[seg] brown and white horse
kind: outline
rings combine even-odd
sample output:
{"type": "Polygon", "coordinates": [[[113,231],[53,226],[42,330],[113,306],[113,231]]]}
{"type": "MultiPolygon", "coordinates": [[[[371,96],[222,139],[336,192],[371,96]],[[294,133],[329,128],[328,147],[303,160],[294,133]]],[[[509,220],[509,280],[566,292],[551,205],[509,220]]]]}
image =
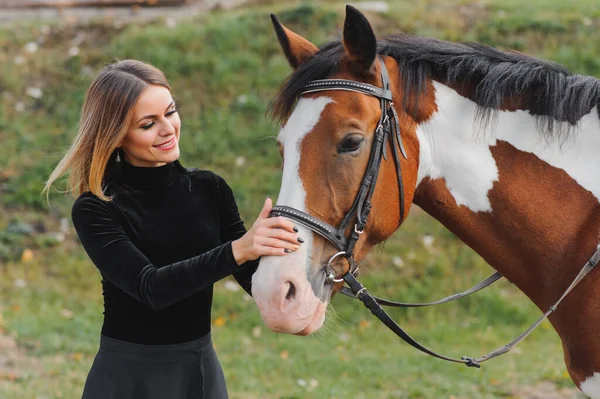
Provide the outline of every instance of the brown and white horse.
{"type": "MultiPolygon", "coordinates": [[[[367,19],[356,10],[348,6],[342,39],[319,48],[273,19],[277,37],[294,72],[275,98],[271,108],[283,125],[278,137],[283,163],[282,185],[277,204],[294,207],[336,227],[352,206],[369,160],[374,131],[381,115],[380,101],[370,95],[334,90],[298,95],[310,80],[329,78],[353,80],[381,87],[378,55],[386,65],[408,159],[401,158],[405,210],[414,202],[448,228],[526,294],[544,312],[556,302],[600,243],[600,83],[596,78],[573,75],[560,66],[513,52],[506,52],[476,44],[458,44],[400,34],[377,40],[367,19]]],[[[253,294],[265,324],[275,331],[301,335],[308,335],[322,326],[328,301],[341,284],[326,284],[324,267],[337,249],[305,227],[298,226],[305,242],[298,251],[283,257],[263,257],[253,279],[253,294]]],[[[549,318],[562,340],[566,365],[574,382],[590,397],[600,399],[600,272],[593,270],[549,318]]],[[[372,202],[373,206],[367,226],[356,245],[355,256],[359,261],[377,244],[387,239],[401,225],[397,177],[394,162],[383,160],[372,202]]]]}

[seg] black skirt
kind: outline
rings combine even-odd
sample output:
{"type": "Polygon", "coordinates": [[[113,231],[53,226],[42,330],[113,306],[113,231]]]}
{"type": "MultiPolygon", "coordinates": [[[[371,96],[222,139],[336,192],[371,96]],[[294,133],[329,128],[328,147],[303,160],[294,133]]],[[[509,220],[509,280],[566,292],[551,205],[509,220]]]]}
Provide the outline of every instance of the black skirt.
{"type": "Polygon", "coordinates": [[[213,346],[210,333],[197,340],[180,344],[168,345],[144,345],[126,342],[101,336],[99,352],[96,356],[86,381],[82,399],[227,399],[228,397],[223,371],[213,346]]]}

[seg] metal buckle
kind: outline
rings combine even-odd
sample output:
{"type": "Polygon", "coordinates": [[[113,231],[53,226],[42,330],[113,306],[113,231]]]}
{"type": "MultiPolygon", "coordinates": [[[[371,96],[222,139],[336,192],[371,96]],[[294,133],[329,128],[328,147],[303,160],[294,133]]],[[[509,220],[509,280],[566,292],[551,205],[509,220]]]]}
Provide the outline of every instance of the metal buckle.
{"type": "Polygon", "coordinates": [[[333,255],[329,260],[326,267],[326,271],[327,273],[325,283],[328,284],[335,283],[339,283],[344,281],[343,278],[335,278],[335,272],[331,266],[332,263],[334,259],[340,256],[345,255],[346,255],[346,251],[340,251],[333,255]]]}
{"type": "Polygon", "coordinates": [[[355,224],[354,229],[355,233],[357,233],[359,235],[363,234],[364,230],[364,226],[363,228],[359,230],[358,228],[358,224],[355,224]]]}

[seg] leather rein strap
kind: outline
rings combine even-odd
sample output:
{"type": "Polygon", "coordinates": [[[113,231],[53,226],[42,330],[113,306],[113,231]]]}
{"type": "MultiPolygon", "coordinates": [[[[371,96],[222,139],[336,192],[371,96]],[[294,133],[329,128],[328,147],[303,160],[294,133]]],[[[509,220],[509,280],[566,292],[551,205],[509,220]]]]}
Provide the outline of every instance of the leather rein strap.
{"type": "MultiPolygon", "coordinates": [[[[458,363],[462,363],[469,367],[473,367],[480,368],[482,362],[486,361],[499,356],[507,352],[523,340],[553,312],[554,312],[562,301],[589,272],[597,265],[600,260],[600,245],[591,258],[587,261],[573,281],[557,301],[534,323],[526,330],[509,343],[489,353],[478,358],[464,356],[459,359],[450,358],[436,353],[419,343],[401,328],[385,311],[378,302],[356,278],[351,273],[347,273],[343,276],[343,280],[347,283],[354,294],[353,296],[361,300],[366,307],[381,321],[397,335],[410,345],[419,350],[434,357],[445,360],[458,363]]],[[[417,306],[428,306],[428,304],[417,304],[417,306]]]]}
{"type": "MultiPolygon", "coordinates": [[[[383,306],[403,308],[412,308],[425,307],[443,304],[457,300],[465,297],[481,290],[489,286],[501,278],[503,276],[498,272],[496,272],[487,278],[471,288],[463,292],[451,295],[445,298],[436,301],[423,303],[412,303],[396,302],[375,297],[372,298],[378,303],[383,306]]],[[[340,293],[355,299],[359,299],[353,291],[348,287],[345,286],[340,289],[340,293]]]]}
{"type": "Polygon", "coordinates": [[[323,91],[338,90],[351,91],[375,97],[380,100],[381,116],[375,131],[370,158],[358,193],[351,208],[337,228],[309,214],[291,207],[283,206],[273,206],[270,216],[282,216],[291,219],[325,238],[340,251],[331,257],[326,268],[326,284],[344,282],[349,286],[340,288],[341,293],[361,301],[374,315],[403,340],[418,350],[437,358],[479,368],[481,363],[507,352],[519,343],[553,312],[564,298],[600,261],[600,246],[556,303],[529,328],[511,342],[479,358],[464,356],[460,359],[451,358],[432,351],[415,340],[398,325],[385,311],[381,306],[406,307],[423,307],[441,304],[456,300],[476,292],[490,285],[502,277],[500,273],[495,273],[470,289],[433,302],[412,304],[385,300],[371,295],[368,291],[356,278],[358,268],[352,254],[356,243],[363,232],[372,206],[371,202],[383,157],[386,161],[386,144],[389,139],[397,175],[400,199],[400,224],[404,218],[404,196],[399,149],[403,157],[408,159],[402,141],[398,117],[393,105],[389,76],[384,61],[380,57],[382,88],[361,82],[339,79],[330,79],[314,80],[305,85],[299,95],[323,91]],[[332,266],[333,259],[343,255],[351,265],[341,278],[336,278],[332,266]],[[349,238],[344,235],[351,219],[355,219],[355,224],[349,238]]]}

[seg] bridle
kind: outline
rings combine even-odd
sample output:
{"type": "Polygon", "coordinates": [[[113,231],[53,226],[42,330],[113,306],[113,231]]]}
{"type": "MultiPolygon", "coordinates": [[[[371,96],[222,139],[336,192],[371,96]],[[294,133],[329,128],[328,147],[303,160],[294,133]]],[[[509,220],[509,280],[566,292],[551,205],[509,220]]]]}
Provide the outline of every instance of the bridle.
{"type": "Polygon", "coordinates": [[[398,149],[404,158],[408,159],[402,140],[398,116],[393,103],[389,77],[384,61],[378,57],[381,72],[382,88],[361,82],[341,79],[324,79],[311,81],[303,87],[298,96],[321,91],[339,90],[356,92],[378,98],[380,102],[381,115],[375,131],[369,161],[357,195],[351,207],[337,228],[307,213],[288,206],[274,206],[269,216],[281,216],[291,219],[327,239],[338,251],[329,260],[326,266],[325,284],[346,283],[348,287],[344,286],[340,289],[340,293],[362,301],[365,306],[381,321],[397,335],[413,347],[436,358],[458,363],[462,363],[469,367],[479,368],[481,363],[508,352],[526,337],[553,312],[566,296],[600,261],[600,246],[586,263],[558,301],[529,328],[508,344],[478,358],[464,356],[458,359],[438,354],[419,343],[401,328],[385,311],[381,306],[406,307],[423,307],[446,303],[459,299],[476,292],[490,285],[503,276],[497,272],[468,290],[433,302],[412,304],[385,300],[371,295],[365,287],[357,280],[358,266],[353,255],[355,245],[363,232],[372,206],[371,200],[373,196],[382,160],[387,160],[385,144],[389,141],[396,169],[399,190],[400,224],[404,218],[404,195],[400,155],[398,149]],[[334,260],[343,256],[348,261],[349,269],[340,277],[336,277],[333,267],[334,260]],[[354,218],[356,223],[347,239],[345,231],[354,218]]]}
{"type": "Polygon", "coordinates": [[[283,216],[291,219],[322,236],[335,246],[339,251],[330,258],[326,268],[326,283],[335,283],[344,282],[343,278],[336,278],[332,265],[334,260],[339,257],[344,256],[349,262],[349,272],[355,276],[359,270],[353,256],[355,245],[364,230],[372,205],[371,201],[374,191],[382,160],[387,158],[385,148],[386,142],[390,141],[396,169],[400,198],[400,222],[405,217],[404,196],[399,149],[403,157],[407,158],[401,137],[398,116],[393,106],[390,82],[387,70],[383,62],[380,58],[382,88],[377,87],[366,83],[341,79],[325,79],[312,81],[303,87],[298,96],[313,92],[336,90],[351,91],[376,97],[380,100],[381,115],[375,131],[369,161],[357,195],[351,207],[337,228],[309,214],[287,206],[274,206],[271,213],[272,216],[283,216]],[[355,223],[350,236],[346,239],[346,231],[349,224],[354,218],[355,223]]]}

